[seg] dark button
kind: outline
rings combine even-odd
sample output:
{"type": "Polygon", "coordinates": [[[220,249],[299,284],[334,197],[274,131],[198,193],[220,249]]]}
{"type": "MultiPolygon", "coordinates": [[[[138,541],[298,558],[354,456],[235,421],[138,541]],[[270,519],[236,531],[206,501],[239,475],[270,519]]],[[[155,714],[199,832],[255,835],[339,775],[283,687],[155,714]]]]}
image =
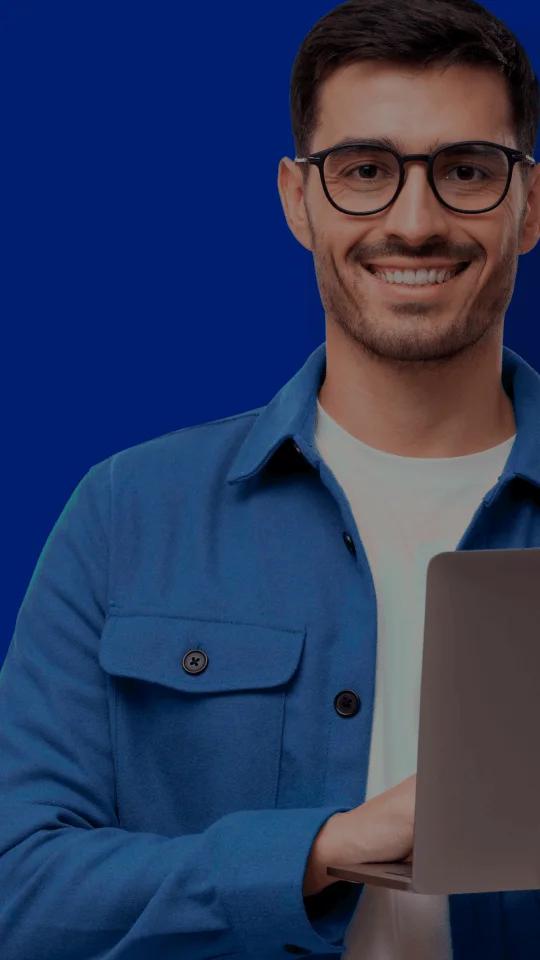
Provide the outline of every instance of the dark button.
{"type": "Polygon", "coordinates": [[[354,556],[356,556],[356,549],[352,537],[346,530],[343,534],[343,539],[350,553],[354,556]]]}
{"type": "Polygon", "coordinates": [[[297,945],[293,944],[285,944],[284,948],[288,953],[297,954],[310,954],[312,951],[306,948],[303,948],[297,945]]]}
{"type": "Polygon", "coordinates": [[[360,709],[360,699],[354,691],[350,690],[343,690],[334,698],[334,706],[338,715],[345,717],[350,717],[355,715],[360,709]]]}
{"type": "Polygon", "coordinates": [[[183,658],[182,665],[185,671],[192,674],[196,674],[200,673],[206,669],[208,662],[208,657],[202,650],[194,649],[187,652],[183,658]]]}

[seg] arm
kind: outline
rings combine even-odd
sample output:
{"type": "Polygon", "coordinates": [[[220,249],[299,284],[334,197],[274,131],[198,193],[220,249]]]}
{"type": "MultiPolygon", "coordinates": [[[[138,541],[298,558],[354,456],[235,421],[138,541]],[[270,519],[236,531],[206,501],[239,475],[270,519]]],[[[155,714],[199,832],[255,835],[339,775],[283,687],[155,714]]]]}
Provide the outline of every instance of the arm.
{"type": "MultiPolygon", "coordinates": [[[[286,957],[285,943],[301,944],[314,953],[339,952],[310,921],[302,894],[303,875],[314,836],[337,808],[247,810],[227,814],[201,833],[174,837],[123,829],[118,819],[106,680],[97,658],[98,641],[107,615],[111,460],[93,466],[74,491],[45,543],[17,616],[14,633],[0,675],[0,940],[3,960],[141,960],[154,952],[162,960],[207,960],[219,956],[286,957]]],[[[321,922],[320,930],[341,939],[350,916],[338,918],[338,910],[321,922]]]]}

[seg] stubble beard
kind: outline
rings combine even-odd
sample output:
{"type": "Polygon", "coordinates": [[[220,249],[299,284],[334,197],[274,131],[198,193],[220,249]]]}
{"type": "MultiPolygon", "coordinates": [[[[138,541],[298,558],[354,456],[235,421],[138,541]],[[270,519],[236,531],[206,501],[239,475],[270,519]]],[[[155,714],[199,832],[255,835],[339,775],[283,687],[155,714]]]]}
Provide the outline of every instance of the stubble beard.
{"type": "MultiPolygon", "coordinates": [[[[373,314],[372,299],[365,291],[367,285],[373,286],[357,259],[351,253],[345,271],[339,268],[331,252],[324,248],[310,223],[314,264],[319,292],[328,323],[338,325],[345,334],[371,356],[400,366],[419,363],[437,365],[467,351],[484,338],[501,337],[505,314],[513,294],[518,265],[518,238],[513,238],[484,285],[479,286],[472,299],[464,300],[465,309],[456,313],[449,299],[439,307],[435,298],[431,303],[413,302],[391,302],[392,291],[389,283],[387,295],[381,280],[380,312],[373,314]]],[[[470,284],[470,278],[464,278],[457,284],[470,284]]],[[[474,261],[467,270],[479,270],[474,261]]]]}

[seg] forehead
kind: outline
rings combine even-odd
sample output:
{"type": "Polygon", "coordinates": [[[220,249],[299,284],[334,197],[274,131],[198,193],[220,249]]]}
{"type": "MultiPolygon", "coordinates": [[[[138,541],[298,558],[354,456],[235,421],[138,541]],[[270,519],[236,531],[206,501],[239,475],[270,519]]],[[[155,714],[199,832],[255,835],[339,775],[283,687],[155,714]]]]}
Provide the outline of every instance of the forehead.
{"type": "Polygon", "coordinates": [[[414,152],[435,149],[437,143],[452,140],[483,139],[514,146],[511,105],[504,77],[488,66],[453,65],[444,69],[436,66],[421,68],[369,61],[339,67],[319,86],[317,126],[312,141],[312,151],[323,149],[346,137],[361,137],[391,136],[398,149],[414,152]]]}

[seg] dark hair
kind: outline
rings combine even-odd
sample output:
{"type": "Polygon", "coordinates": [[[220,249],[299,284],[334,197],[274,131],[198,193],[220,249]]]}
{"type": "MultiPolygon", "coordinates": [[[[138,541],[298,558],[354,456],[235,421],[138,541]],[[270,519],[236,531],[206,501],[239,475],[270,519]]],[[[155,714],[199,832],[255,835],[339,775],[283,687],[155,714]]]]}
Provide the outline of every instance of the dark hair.
{"type": "MultiPolygon", "coordinates": [[[[399,65],[427,66],[433,63],[442,67],[454,64],[491,65],[505,76],[511,103],[518,149],[532,155],[535,147],[540,117],[540,90],[538,81],[524,47],[506,25],[475,0],[346,0],[317,21],[303,41],[294,60],[291,76],[290,103],[293,136],[297,155],[303,156],[310,152],[310,144],[319,119],[319,89],[323,81],[339,67],[361,61],[378,60],[399,65]]],[[[523,164],[518,164],[525,176],[530,168],[523,164]]],[[[310,165],[301,165],[305,177],[310,165]]]]}

